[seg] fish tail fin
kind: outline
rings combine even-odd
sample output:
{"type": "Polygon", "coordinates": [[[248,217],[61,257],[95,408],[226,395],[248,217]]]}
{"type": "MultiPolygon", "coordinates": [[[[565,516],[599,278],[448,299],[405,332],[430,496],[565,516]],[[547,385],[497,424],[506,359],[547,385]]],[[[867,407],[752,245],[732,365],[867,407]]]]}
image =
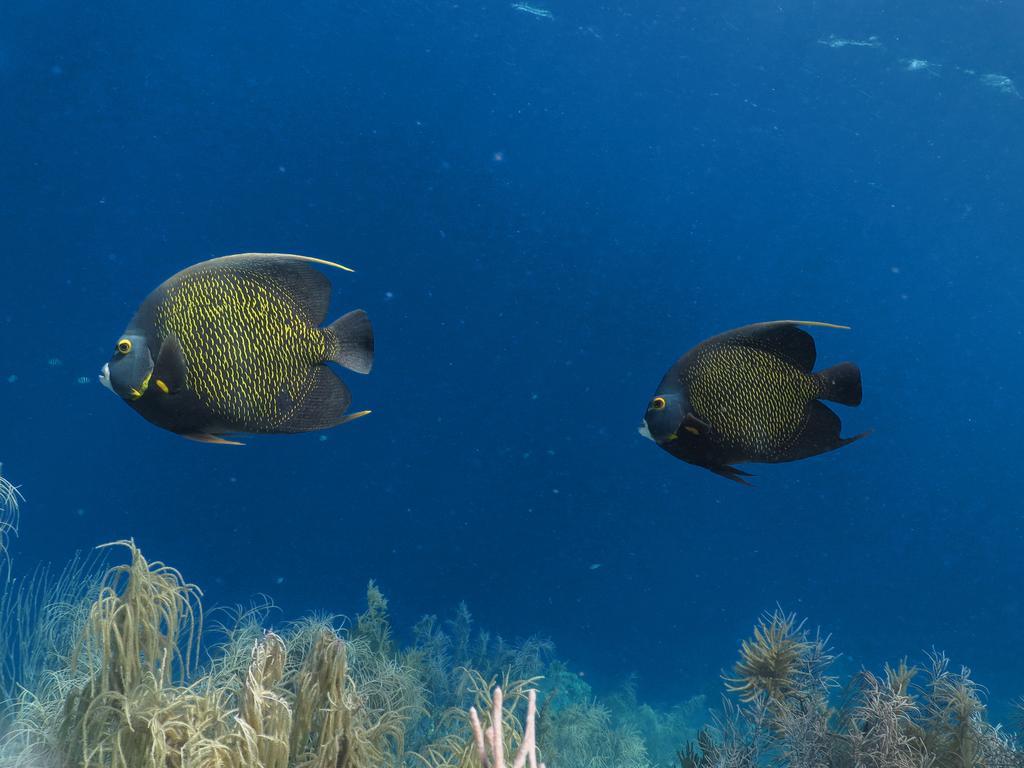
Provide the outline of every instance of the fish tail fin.
{"type": "Polygon", "coordinates": [[[337,319],[327,327],[328,334],[333,337],[334,345],[328,359],[346,368],[362,374],[369,373],[372,367],[374,354],[374,338],[371,324],[365,311],[358,309],[350,312],[337,319]]]}
{"type": "Polygon", "coordinates": [[[815,376],[819,383],[821,389],[820,398],[849,406],[858,406],[862,400],[862,393],[861,374],[857,365],[851,362],[843,362],[818,372],[815,376]]]}

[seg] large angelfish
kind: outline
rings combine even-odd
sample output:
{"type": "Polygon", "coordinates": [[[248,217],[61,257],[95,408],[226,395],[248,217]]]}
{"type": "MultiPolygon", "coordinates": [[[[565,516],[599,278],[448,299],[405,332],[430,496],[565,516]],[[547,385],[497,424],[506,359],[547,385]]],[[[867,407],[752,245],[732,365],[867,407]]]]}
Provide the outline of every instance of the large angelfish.
{"type": "Polygon", "coordinates": [[[114,354],[102,370],[101,381],[150,422],[173,432],[206,442],[229,443],[221,435],[241,433],[295,433],[332,427],[365,415],[368,411],[346,414],[352,398],[348,388],[325,363],[332,362],[359,373],[369,373],[373,359],[373,333],[366,313],[355,309],[323,328],[332,284],[314,265],[350,270],[336,263],[308,257],[284,254],[240,254],[203,261],[172,276],[147,297],[115,345],[114,354]]]}

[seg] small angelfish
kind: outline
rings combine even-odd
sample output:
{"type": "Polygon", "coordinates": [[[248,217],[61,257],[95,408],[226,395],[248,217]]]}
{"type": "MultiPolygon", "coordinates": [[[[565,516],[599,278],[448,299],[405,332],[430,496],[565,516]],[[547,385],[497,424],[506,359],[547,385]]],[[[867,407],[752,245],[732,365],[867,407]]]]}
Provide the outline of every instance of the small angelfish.
{"type": "Polygon", "coordinates": [[[524,2],[515,2],[510,6],[514,9],[540,18],[553,19],[554,17],[552,12],[545,9],[532,6],[524,2]]]}
{"type": "Polygon", "coordinates": [[[778,321],[750,325],[715,336],[691,349],[669,369],[648,405],[640,432],[673,456],[745,485],[747,473],[731,465],[744,462],[788,462],[831,451],[864,437],[867,432],[843,439],[839,417],[819,400],[828,400],[849,406],[860,405],[862,396],[860,368],[848,361],[814,373],[816,354],[813,338],[797,326],[847,328],[825,323],[802,321],[778,321]]]}
{"type": "Polygon", "coordinates": [[[347,387],[325,363],[331,362],[360,373],[369,373],[373,359],[373,334],[366,312],[356,309],[322,328],[330,299],[331,283],[313,264],[352,271],[332,262],[296,255],[247,253],[206,260],[172,276],[147,297],[117,341],[113,355],[101,372],[100,381],[153,424],[186,437],[210,443],[232,443],[222,436],[241,433],[294,433],[329,428],[366,415],[369,410],[346,414],[352,398],[347,387]]]}

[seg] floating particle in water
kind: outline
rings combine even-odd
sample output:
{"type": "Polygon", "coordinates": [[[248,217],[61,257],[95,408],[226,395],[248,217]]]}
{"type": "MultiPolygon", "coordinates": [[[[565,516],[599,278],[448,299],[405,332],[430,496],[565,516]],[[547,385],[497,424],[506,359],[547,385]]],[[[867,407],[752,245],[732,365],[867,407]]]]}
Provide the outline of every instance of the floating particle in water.
{"type": "Polygon", "coordinates": [[[900,62],[906,71],[913,72],[926,72],[933,76],[939,76],[941,65],[922,59],[915,59],[901,59],[900,62]]]}
{"type": "Polygon", "coordinates": [[[278,586],[284,583],[285,579],[283,576],[280,576],[276,577],[275,582],[278,586]]]}
{"type": "Polygon", "coordinates": [[[597,570],[601,568],[603,564],[601,563],[593,563],[589,565],[589,570],[597,570]]]}
{"type": "Polygon", "coordinates": [[[385,300],[389,301],[393,299],[395,294],[391,291],[386,291],[384,295],[385,300]]]}
{"type": "Polygon", "coordinates": [[[87,376],[81,376],[76,379],[76,383],[82,385],[90,384],[92,381],[91,377],[87,376]]]}
{"type": "Polygon", "coordinates": [[[55,358],[50,358],[47,362],[48,366],[53,367],[60,367],[64,364],[59,358],[53,357],[55,358]]]}
{"type": "Polygon", "coordinates": [[[13,374],[10,374],[6,379],[7,383],[12,384],[16,383],[18,379],[17,375],[13,374]]]}
{"type": "Polygon", "coordinates": [[[982,75],[980,79],[982,83],[994,89],[1017,98],[1022,98],[1014,82],[1010,77],[1004,75],[991,73],[982,75]]]}
{"type": "Polygon", "coordinates": [[[857,47],[880,48],[882,44],[878,37],[873,35],[864,40],[847,39],[831,34],[826,38],[818,39],[818,43],[834,49],[849,47],[857,47]]]}
{"type": "Polygon", "coordinates": [[[535,16],[539,18],[553,19],[554,17],[551,11],[541,8],[533,6],[523,2],[512,3],[511,7],[516,10],[525,13],[535,16]]]}

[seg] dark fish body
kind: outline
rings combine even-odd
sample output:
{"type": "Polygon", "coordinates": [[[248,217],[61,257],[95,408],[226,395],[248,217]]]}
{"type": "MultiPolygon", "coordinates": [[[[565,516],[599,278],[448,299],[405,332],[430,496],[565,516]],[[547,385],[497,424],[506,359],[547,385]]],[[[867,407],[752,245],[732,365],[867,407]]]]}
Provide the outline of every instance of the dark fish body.
{"type": "Polygon", "coordinates": [[[280,254],[241,254],[206,261],[179,272],[157,288],[145,299],[118,343],[118,349],[104,370],[104,381],[146,419],[160,427],[187,436],[221,443],[217,436],[232,433],[286,433],[328,428],[365,414],[345,414],[352,398],[345,384],[324,363],[333,362],[365,374],[371,370],[373,351],[372,331],[365,313],[358,309],[322,328],[330,300],[331,283],[312,264],[338,265],[309,258],[280,254]]]}
{"type": "Polygon", "coordinates": [[[853,406],[861,402],[860,370],[851,362],[842,363],[817,373],[813,372],[816,354],[813,338],[798,325],[839,326],[799,321],[780,321],[750,325],[715,336],[691,349],[669,369],[649,404],[642,431],[673,456],[742,483],[746,473],[732,465],[745,462],[788,462],[833,450],[865,436],[841,437],[839,417],[819,400],[829,400],[853,406]]]}

